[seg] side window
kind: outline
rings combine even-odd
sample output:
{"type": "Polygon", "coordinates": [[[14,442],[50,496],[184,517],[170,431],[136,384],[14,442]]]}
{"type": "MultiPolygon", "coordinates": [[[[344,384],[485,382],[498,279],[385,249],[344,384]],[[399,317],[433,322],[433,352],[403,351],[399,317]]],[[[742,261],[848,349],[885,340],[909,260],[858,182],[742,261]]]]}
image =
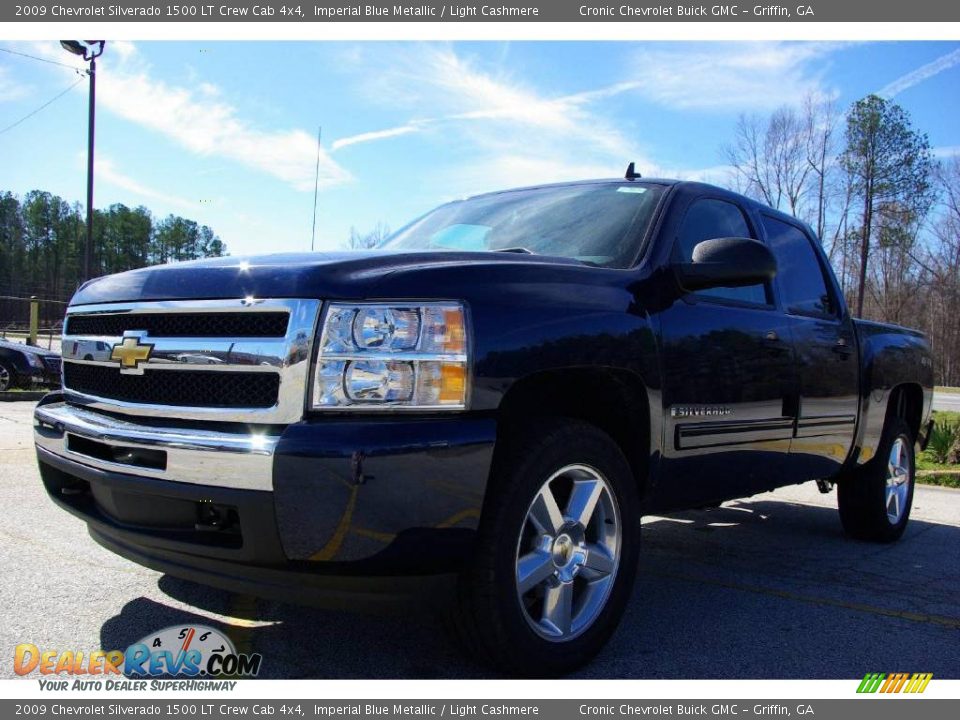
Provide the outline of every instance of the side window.
{"type": "MultiPolygon", "coordinates": [[[[753,237],[742,211],[735,205],[727,201],[715,199],[699,199],[694,202],[688,210],[684,218],[679,232],[675,249],[678,261],[690,263],[694,247],[702,241],[723,237],[753,237]]],[[[696,295],[760,304],[768,304],[767,290],[764,284],[735,288],[716,288],[698,291],[696,295]]]]}
{"type": "Polygon", "coordinates": [[[776,258],[778,267],[777,278],[781,291],[784,306],[788,313],[822,316],[833,316],[835,312],[821,263],[807,235],[795,226],[763,215],[763,222],[770,246],[776,258]]]}

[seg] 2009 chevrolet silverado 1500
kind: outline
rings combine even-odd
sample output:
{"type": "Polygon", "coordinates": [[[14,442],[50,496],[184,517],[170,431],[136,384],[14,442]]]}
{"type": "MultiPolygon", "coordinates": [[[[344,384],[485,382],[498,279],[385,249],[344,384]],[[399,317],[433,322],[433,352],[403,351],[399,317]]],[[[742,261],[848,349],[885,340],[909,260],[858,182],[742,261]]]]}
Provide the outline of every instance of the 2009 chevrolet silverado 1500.
{"type": "Polygon", "coordinates": [[[705,184],[639,179],[630,173],[625,180],[570,183],[489,194],[445,205],[400,230],[380,251],[217,259],[142,269],[88,282],[71,301],[64,330],[63,392],[48,396],[36,410],[36,445],[43,481],[54,501],[85,520],[95,541],[131,560],[174,575],[242,592],[325,601],[388,597],[456,576],[456,628],[477,655],[513,673],[546,675],[565,672],[592,657],[611,635],[628,601],[638,562],[640,515],[699,507],[796,483],[837,484],[842,527],[855,538],[890,542],[901,535],[909,517],[914,484],[914,449],[927,435],[933,382],[929,347],[920,332],[852,319],[819,242],[803,223],[738,195],[705,184]],[[84,358],[78,350],[96,341],[110,346],[110,357],[84,358]]]}

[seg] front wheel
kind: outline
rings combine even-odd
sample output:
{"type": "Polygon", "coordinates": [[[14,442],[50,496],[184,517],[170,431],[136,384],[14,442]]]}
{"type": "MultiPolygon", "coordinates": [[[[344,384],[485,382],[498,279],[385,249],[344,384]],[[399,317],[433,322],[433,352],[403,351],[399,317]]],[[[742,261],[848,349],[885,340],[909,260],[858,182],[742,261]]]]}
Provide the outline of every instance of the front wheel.
{"type": "Polygon", "coordinates": [[[481,524],[477,557],[460,581],[457,627],[469,647],[491,664],[510,673],[527,676],[553,676],[570,671],[591,659],[603,646],[622,617],[635,577],[639,538],[639,505],[636,486],[628,464],[614,440],[593,426],[576,421],[542,421],[511,440],[509,447],[498,460],[481,524]]]}
{"type": "Polygon", "coordinates": [[[13,368],[4,362],[0,361],[0,392],[10,390],[16,386],[17,375],[13,368]]]}
{"type": "Polygon", "coordinates": [[[840,481],[838,488],[838,505],[842,524],[847,534],[859,539],[882,542],[896,541],[905,531],[911,510],[915,481],[914,443],[911,431],[903,419],[894,417],[887,424],[876,457],[840,481]]]}

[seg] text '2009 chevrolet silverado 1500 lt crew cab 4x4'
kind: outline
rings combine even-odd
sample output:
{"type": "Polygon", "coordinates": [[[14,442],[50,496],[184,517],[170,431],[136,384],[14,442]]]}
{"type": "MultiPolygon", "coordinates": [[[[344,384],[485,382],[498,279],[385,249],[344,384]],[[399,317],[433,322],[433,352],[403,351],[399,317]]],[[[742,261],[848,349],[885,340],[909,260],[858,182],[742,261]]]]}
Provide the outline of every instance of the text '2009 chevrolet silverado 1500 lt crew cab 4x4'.
{"type": "Polygon", "coordinates": [[[606,642],[627,605],[638,563],[641,515],[696,508],[805,481],[837,486],[842,527],[855,538],[890,542],[901,535],[909,517],[914,485],[914,451],[928,433],[932,386],[931,357],[924,336],[908,329],[852,320],[819,242],[803,223],[746,198],[705,184],[641,179],[629,172],[626,179],[559,184],[483,195],[442,206],[399,231],[380,251],[216,259],[142,269],[95,280],[79,289],[67,312],[64,349],[101,341],[113,348],[107,359],[64,353],[62,393],[51,394],[36,409],[36,445],[43,481],[53,501],[85,520],[95,541],[128,559],[167,573],[241,592],[325,602],[388,598],[456,577],[454,625],[474,654],[509,672],[530,675],[562,674],[591,658],[606,642]],[[213,362],[180,362],[184,355],[213,362]]]}

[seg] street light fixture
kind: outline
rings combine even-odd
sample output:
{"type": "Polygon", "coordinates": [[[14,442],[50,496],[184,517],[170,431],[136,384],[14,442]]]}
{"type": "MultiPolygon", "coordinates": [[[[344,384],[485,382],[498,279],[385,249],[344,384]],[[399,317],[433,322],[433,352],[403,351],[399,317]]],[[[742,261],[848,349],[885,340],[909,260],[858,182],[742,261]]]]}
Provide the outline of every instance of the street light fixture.
{"type": "Polygon", "coordinates": [[[60,40],[61,45],[65,50],[89,63],[89,68],[87,72],[89,79],[88,143],[87,170],[87,197],[86,238],[84,252],[83,281],[90,279],[91,273],[93,222],[93,178],[95,118],[96,66],[96,59],[103,53],[105,46],[105,40],[89,40],[85,41],[69,40],[60,40]]]}

